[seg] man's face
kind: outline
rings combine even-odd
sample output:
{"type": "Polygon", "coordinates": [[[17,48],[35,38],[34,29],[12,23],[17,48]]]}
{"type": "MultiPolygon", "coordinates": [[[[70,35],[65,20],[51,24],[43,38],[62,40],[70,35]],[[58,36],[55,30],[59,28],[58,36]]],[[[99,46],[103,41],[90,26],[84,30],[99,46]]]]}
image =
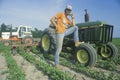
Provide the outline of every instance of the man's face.
{"type": "Polygon", "coordinates": [[[66,9],[65,12],[65,14],[70,15],[71,14],[71,10],[70,9],[66,9]]]}

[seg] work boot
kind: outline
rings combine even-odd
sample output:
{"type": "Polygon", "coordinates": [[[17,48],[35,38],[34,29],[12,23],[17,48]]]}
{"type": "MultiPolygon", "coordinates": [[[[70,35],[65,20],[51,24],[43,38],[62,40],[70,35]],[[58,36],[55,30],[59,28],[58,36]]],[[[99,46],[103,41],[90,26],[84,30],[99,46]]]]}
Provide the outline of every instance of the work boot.
{"type": "Polygon", "coordinates": [[[56,64],[55,67],[58,68],[59,66],[59,64],[56,64]]]}
{"type": "Polygon", "coordinates": [[[85,42],[82,42],[76,41],[75,44],[76,48],[77,47],[81,44],[85,42]]]}
{"type": "Polygon", "coordinates": [[[54,68],[61,69],[60,65],[58,64],[54,66],[56,67],[54,68]]]}

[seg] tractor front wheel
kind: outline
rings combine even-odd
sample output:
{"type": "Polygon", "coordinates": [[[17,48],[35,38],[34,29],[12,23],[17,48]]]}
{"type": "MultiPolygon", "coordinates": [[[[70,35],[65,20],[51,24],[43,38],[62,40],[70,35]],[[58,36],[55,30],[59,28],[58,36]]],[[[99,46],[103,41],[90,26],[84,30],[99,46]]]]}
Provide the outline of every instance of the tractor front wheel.
{"type": "Polygon", "coordinates": [[[76,49],[76,53],[75,51],[76,55],[76,60],[82,65],[86,66],[90,66],[90,67],[95,65],[95,64],[97,60],[97,55],[95,49],[89,44],[86,43],[82,44],[78,47],[76,49]]]}
{"type": "Polygon", "coordinates": [[[101,46],[103,47],[98,48],[98,52],[102,57],[104,59],[111,58],[115,58],[117,55],[118,51],[117,47],[113,44],[111,43],[107,43],[106,46],[101,46]]]}

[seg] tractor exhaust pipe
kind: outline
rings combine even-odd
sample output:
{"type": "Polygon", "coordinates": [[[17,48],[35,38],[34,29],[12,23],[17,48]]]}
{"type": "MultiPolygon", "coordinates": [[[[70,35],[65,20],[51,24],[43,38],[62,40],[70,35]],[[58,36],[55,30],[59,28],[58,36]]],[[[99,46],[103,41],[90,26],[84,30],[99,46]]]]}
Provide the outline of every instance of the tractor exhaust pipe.
{"type": "Polygon", "coordinates": [[[87,11],[87,9],[85,9],[85,22],[89,22],[89,15],[87,11]]]}
{"type": "Polygon", "coordinates": [[[12,35],[12,25],[11,23],[10,30],[10,38],[12,35]]]}

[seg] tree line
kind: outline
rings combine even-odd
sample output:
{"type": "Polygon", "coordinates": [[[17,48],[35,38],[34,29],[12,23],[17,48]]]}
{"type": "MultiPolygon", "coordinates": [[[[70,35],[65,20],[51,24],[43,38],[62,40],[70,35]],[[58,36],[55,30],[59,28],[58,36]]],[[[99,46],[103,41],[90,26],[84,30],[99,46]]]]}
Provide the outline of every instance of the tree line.
{"type": "MultiPolygon", "coordinates": [[[[12,25],[7,25],[4,23],[3,22],[0,26],[0,36],[1,38],[1,33],[4,32],[10,32],[12,30],[12,31],[16,31],[16,29],[12,29],[12,28],[11,29],[12,25]]],[[[31,31],[34,38],[40,38],[40,36],[42,32],[43,31],[36,28],[33,28],[35,29],[31,31]]]]}

